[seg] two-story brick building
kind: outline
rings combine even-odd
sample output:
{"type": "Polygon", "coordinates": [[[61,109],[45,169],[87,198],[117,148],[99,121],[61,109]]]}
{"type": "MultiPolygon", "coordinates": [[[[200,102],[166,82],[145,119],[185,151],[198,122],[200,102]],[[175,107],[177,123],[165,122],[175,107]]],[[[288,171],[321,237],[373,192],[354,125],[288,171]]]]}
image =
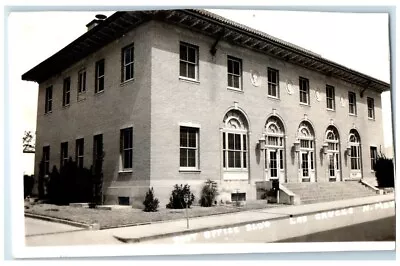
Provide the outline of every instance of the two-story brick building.
{"type": "Polygon", "coordinates": [[[64,48],[23,75],[22,79],[39,83],[35,172],[40,161],[44,159],[47,171],[54,165],[58,166],[71,155],[85,168],[91,165],[101,143],[105,152],[104,170],[106,203],[115,203],[129,200],[131,204],[140,204],[148,188],[152,186],[162,203],[166,203],[174,184],[190,184],[196,193],[206,179],[218,181],[222,198],[230,198],[230,194],[238,189],[247,193],[247,198],[255,198],[255,182],[276,179],[282,183],[305,182],[341,182],[347,180],[364,179],[374,183],[373,162],[383,142],[381,103],[381,92],[391,89],[389,84],[337,64],[309,51],[203,10],[160,10],[146,11],[118,12],[106,19],[92,21],[87,32],[64,48]]]}

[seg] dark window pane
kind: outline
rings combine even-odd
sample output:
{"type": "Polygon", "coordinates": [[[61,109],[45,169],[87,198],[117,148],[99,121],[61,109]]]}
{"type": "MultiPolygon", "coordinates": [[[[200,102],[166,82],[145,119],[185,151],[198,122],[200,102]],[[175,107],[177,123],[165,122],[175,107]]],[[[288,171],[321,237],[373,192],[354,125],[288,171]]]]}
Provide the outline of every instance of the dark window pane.
{"type": "Polygon", "coordinates": [[[240,63],[236,61],[235,60],[233,65],[234,67],[233,72],[234,70],[234,74],[239,75],[240,75],[240,63]]]}
{"type": "Polygon", "coordinates": [[[223,167],[226,168],[226,151],[223,151],[223,167]]]}
{"type": "Polygon", "coordinates": [[[233,73],[233,61],[229,59],[228,60],[228,73],[233,73]]]}
{"type": "Polygon", "coordinates": [[[247,148],[247,139],[246,135],[243,135],[243,150],[245,150],[246,152],[247,148]]]}
{"type": "Polygon", "coordinates": [[[185,129],[181,129],[180,138],[180,146],[183,147],[187,147],[188,143],[187,138],[187,130],[185,129]]]}
{"type": "Polygon", "coordinates": [[[226,149],[226,134],[227,133],[223,132],[223,149],[226,149]]]}
{"type": "Polygon", "coordinates": [[[191,147],[195,148],[197,146],[196,141],[196,132],[194,131],[190,131],[189,134],[189,147],[191,147]]]}
{"type": "Polygon", "coordinates": [[[195,65],[191,64],[189,64],[187,65],[188,69],[188,78],[190,78],[195,79],[196,77],[195,72],[196,70],[195,65]]]}
{"type": "Polygon", "coordinates": [[[241,168],[241,153],[240,151],[236,151],[234,156],[235,158],[235,166],[233,167],[237,168],[241,168]]]}
{"type": "Polygon", "coordinates": [[[237,150],[241,150],[241,136],[242,135],[238,134],[233,135],[235,136],[235,140],[234,143],[235,141],[234,149],[237,150]]]}
{"type": "Polygon", "coordinates": [[[196,151],[192,149],[189,149],[188,152],[188,166],[191,167],[195,167],[196,165],[196,151]]]}
{"type": "Polygon", "coordinates": [[[243,152],[243,168],[247,168],[247,152],[243,152]]]}
{"type": "Polygon", "coordinates": [[[234,76],[233,79],[234,82],[233,87],[236,88],[240,88],[240,78],[238,76],[234,76]]]}
{"type": "Polygon", "coordinates": [[[180,76],[185,77],[187,76],[187,63],[181,62],[180,63],[180,76]]]}
{"type": "Polygon", "coordinates": [[[194,63],[196,63],[196,49],[192,47],[189,47],[188,50],[188,61],[194,63]]]}
{"type": "Polygon", "coordinates": [[[98,91],[103,91],[104,89],[104,77],[100,77],[102,78],[99,78],[98,91]]]}
{"type": "Polygon", "coordinates": [[[233,87],[234,86],[233,83],[233,76],[230,74],[228,74],[228,87],[233,87]]]}
{"type": "Polygon", "coordinates": [[[181,147],[180,152],[180,166],[182,167],[186,167],[187,165],[187,149],[182,149],[181,147]]]}
{"type": "Polygon", "coordinates": [[[228,149],[234,149],[234,134],[230,133],[226,133],[228,134],[228,149]]]}
{"type": "Polygon", "coordinates": [[[228,154],[228,167],[233,168],[234,166],[234,153],[233,151],[229,151],[228,154]]]}
{"type": "Polygon", "coordinates": [[[186,46],[182,45],[180,45],[180,59],[183,60],[187,60],[187,50],[186,46]]]}

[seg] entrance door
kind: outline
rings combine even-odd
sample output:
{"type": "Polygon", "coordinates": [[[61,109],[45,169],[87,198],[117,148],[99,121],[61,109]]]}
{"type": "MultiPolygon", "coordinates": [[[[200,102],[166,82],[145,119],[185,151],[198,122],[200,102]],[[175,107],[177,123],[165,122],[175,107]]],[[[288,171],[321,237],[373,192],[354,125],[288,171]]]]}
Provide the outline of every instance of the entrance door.
{"type": "Polygon", "coordinates": [[[266,164],[265,171],[265,179],[268,180],[274,179],[278,179],[281,181],[279,182],[284,182],[284,160],[283,155],[284,157],[283,149],[266,149],[266,155],[265,160],[266,164]]]}
{"type": "Polygon", "coordinates": [[[331,153],[329,154],[328,155],[328,167],[329,177],[329,181],[335,182],[336,181],[340,181],[340,171],[339,154],[337,153],[331,153]]]}
{"type": "Polygon", "coordinates": [[[300,166],[299,173],[302,182],[315,182],[315,178],[314,159],[314,153],[311,151],[300,151],[300,166]]]}

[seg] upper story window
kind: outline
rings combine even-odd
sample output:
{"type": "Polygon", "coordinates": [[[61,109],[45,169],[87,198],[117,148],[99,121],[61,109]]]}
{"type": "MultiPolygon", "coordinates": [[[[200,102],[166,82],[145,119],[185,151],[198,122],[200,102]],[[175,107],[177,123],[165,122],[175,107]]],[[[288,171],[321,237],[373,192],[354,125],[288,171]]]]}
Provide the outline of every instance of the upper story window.
{"type": "Polygon", "coordinates": [[[335,88],[333,86],[327,85],[326,88],[326,99],[327,109],[331,110],[335,110],[335,88]]]}
{"type": "Polygon", "coordinates": [[[133,153],[133,129],[131,126],[130,128],[126,128],[121,130],[121,152],[122,170],[128,170],[132,169],[133,153]]]}
{"type": "Polygon", "coordinates": [[[195,46],[181,42],[180,45],[180,77],[186,78],[194,80],[198,80],[198,65],[199,67],[198,58],[198,53],[199,51],[197,46],[195,46]]]}
{"type": "Polygon", "coordinates": [[[268,68],[268,96],[279,98],[279,71],[271,68],[268,68]]]}
{"type": "Polygon", "coordinates": [[[98,61],[97,60],[95,67],[95,92],[98,93],[104,91],[104,87],[105,69],[105,60],[103,59],[98,61]]]}
{"type": "Polygon", "coordinates": [[[368,118],[375,119],[374,101],[374,99],[369,97],[367,97],[368,113],[368,118]]]}
{"type": "Polygon", "coordinates": [[[84,158],[84,139],[82,138],[76,140],[76,160],[78,167],[83,168],[84,158]]]}
{"type": "Polygon", "coordinates": [[[233,89],[242,90],[242,63],[241,59],[233,58],[235,57],[228,56],[227,62],[228,70],[228,77],[227,75],[228,81],[228,87],[233,89]]]}
{"type": "Polygon", "coordinates": [[[52,98],[53,86],[51,86],[46,88],[45,97],[45,113],[53,112],[52,111],[52,98]]]}
{"type": "Polygon", "coordinates": [[[356,98],[356,94],[354,92],[350,92],[348,93],[349,107],[349,113],[355,115],[357,115],[356,98]]]}
{"type": "Polygon", "coordinates": [[[130,80],[134,78],[134,48],[133,44],[122,49],[122,82],[130,80]]]}
{"type": "Polygon", "coordinates": [[[300,99],[300,103],[308,104],[308,105],[310,104],[309,85],[309,80],[305,78],[300,77],[299,80],[299,87],[300,99]]]}
{"type": "Polygon", "coordinates": [[[184,127],[180,127],[180,169],[198,169],[198,157],[199,159],[198,150],[198,138],[199,130],[198,128],[184,127]]]}
{"type": "Polygon", "coordinates": [[[86,91],[86,70],[82,69],[84,70],[79,71],[78,76],[78,94],[85,93],[86,91]]]}
{"type": "Polygon", "coordinates": [[[63,84],[63,106],[68,106],[70,103],[70,88],[71,82],[70,77],[68,77],[64,79],[63,84]]]}
{"type": "Polygon", "coordinates": [[[64,166],[68,161],[68,142],[63,142],[62,144],[61,142],[60,163],[60,168],[64,166]]]}

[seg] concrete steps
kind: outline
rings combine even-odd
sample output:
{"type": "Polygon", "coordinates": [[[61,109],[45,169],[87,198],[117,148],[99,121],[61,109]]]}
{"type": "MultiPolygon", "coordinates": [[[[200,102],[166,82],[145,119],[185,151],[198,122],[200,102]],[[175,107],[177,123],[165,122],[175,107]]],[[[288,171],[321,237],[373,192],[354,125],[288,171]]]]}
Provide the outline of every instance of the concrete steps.
{"type": "Polygon", "coordinates": [[[376,195],[376,192],[357,181],[345,181],[341,182],[328,182],[320,183],[316,182],[308,183],[288,183],[282,184],[295,194],[300,197],[301,204],[307,204],[340,200],[356,198],[372,196],[376,195]]]}

